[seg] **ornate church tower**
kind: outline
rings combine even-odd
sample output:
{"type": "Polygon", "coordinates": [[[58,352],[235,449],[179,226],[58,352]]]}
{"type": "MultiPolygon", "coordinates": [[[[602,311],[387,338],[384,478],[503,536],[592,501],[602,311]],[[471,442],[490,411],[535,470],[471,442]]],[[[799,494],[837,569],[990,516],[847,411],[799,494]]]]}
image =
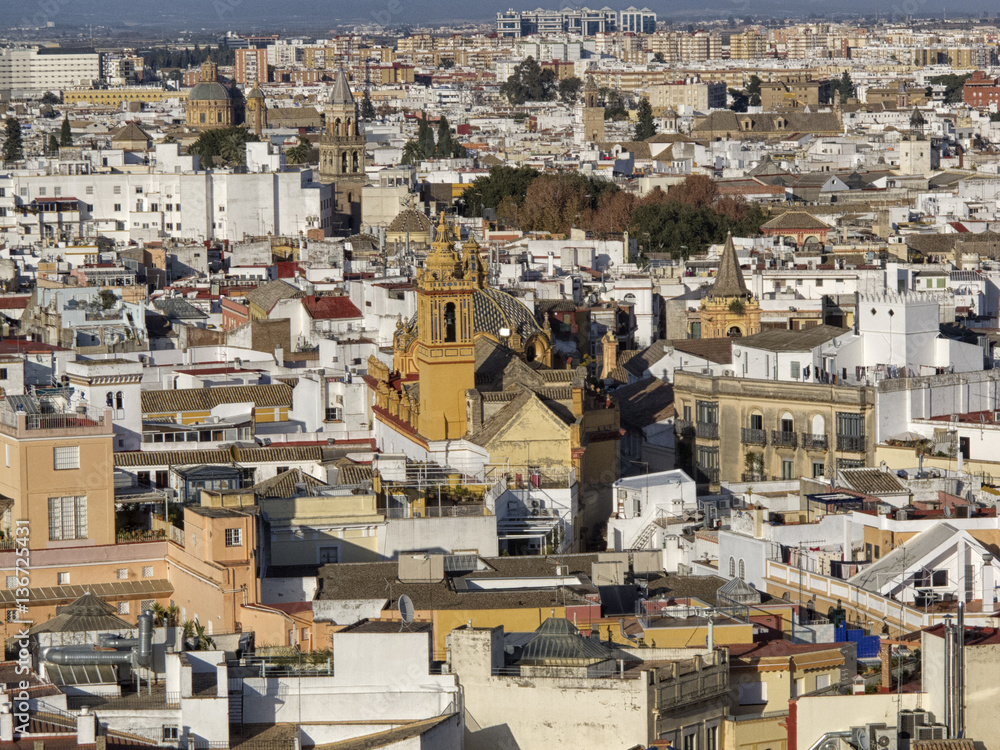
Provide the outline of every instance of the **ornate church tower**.
{"type": "Polygon", "coordinates": [[[320,161],[319,180],[325,183],[334,182],[337,212],[351,217],[352,229],[360,228],[362,189],[365,183],[366,140],[358,125],[358,109],[350,89],[346,73],[341,68],[338,72],[333,91],[325,111],[325,129],[319,144],[319,157],[320,161]]]}
{"type": "Polygon", "coordinates": [[[759,301],[753,296],[746,285],[736,253],[731,234],[728,234],[715,281],[708,294],[702,301],[700,313],[701,338],[741,337],[757,334],[761,329],[760,319],[761,313],[759,301]]]}
{"type": "Polygon", "coordinates": [[[593,78],[588,76],[583,93],[582,121],[583,125],[583,143],[590,143],[604,142],[605,138],[605,131],[604,108],[598,105],[598,89],[593,78]]]}
{"type": "Polygon", "coordinates": [[[455,249],[455,238],[442,213],[436,239],[422,269],[416,276],[418,334],[416,358],[419,381],[420,434],[428,440],[462,439],[467,429],[466,391],[475,387],[475,355],[473,341],[473,296],[478,288],[481,263],[477,248],[468,248],[475,260],[462,259],[455,249]]]}
{"type": "Polygon", "coordinates": [[[267,108],[265,98],[263,93],[256,81],[246,98],[246,124],[257,136],[261,136],[263,130],[268,127],[267,118],[267,108]]]}

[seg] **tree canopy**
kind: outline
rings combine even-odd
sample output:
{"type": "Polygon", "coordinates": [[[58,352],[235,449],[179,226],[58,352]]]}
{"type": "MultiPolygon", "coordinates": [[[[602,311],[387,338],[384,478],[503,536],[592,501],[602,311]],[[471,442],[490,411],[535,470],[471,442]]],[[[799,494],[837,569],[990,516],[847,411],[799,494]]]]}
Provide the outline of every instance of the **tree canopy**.
{"type": "Polygon", "coordinates": [[[541,173],[529,167],[496,166],[491,169],[489,175],[477,178],[463,195],[464,205],[463,214],[468,217],[481,216],[480,207],[485,208],[497,209],[505,198],[512,198],[518,205],[522,202],[530,184],[541,173]]]}
{"type": "Polygon", "coordinates": [[[634,140],[639,141],[643,141],[655,135],[657,131],[653,116],[651,104],[648,99],[644,98],[639,102],[637,113],[637,119],[634,134],[634,140]]]}
{"type": "Polygon", "coordinates": [[[559,81],[558,86],[558,92],[561,101],[568,104],[574,104],[578,98],[583,86],[583,81],[579,78],[574,76],[559,81]]]}
{"type": "Polygon", "coordinates": [[[849,72],[845,70],[836,86],[836,88],[839,93],[841,103],[845,102],[849,99],[853,98],[856,94],[856,88],[851,77],[849,72]]]}
{"type": "Polygon", "coordinates": [[[550,69],[542,70],[538,63],[532,56],[529,56],[515,67],[514,71],[500,88],[501,95],[514,105],[523,104],[527,101],[548,101],[555,98],[558,90],[555,72],[550,69]]]}
{"type": "Polygon", "coordinates": [[[23,158],[24,155],[20,124],[16,117],[10,116],[5,120],[4,135],[4,143],[2,153],[2,157],[3,161],[15,161],[23,158]]]}
{"type": "Polygon", "coordinates": [[[59,146],[72,146],[73,143],[71,127],[70,123],[68,119],[68,115],[67,114],[62,122],[60,133],[59,142],[59,146]]]}
{"type": "Polygon", "coordinates": [[[963,101],[963,97],[964,85],[970,74],[963,75],[959,74],[950,74],[931,77],[927,80],[932,84],[941,85],[945,85],[945,103],[959,103],[963,101]]]}
{"type": "Polygon", "coordinates": [[[220,157],[231,166],[245,164],[245,143],[250,142],[256,142],[259,138],[245,127],[233,127],[203,131],[199,137],[188,149],[188,153],[198,155],[203,169],[212,167],[214,157],[220,157]]]}

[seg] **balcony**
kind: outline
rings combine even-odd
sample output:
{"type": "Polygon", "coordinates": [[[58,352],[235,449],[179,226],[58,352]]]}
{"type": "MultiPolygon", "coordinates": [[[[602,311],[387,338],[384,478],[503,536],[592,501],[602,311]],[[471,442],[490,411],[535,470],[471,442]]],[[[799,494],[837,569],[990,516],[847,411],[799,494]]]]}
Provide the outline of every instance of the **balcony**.
{"type": "Polygon", "coordinates": [[[741,476],[741,481],[744,483],[760,483],[769,481],[773,481],[762,473],[754,472],[744,472],[741,476]]]}
{"type": "Polygon", "coordinates": [[[809,451],[825,451],[827,443],[826,440],[826,435],[815,435],[810,432],[802,432],[802,447],[809,451]]]}
{"type": "Polygon", "coordinates": [[[797,447],[797,434],[792,431],[787,432],[779,430],[773,430],[771,439],[773,445],[781,447],[797,447]]]}
{"type": "Polygon", "coordinates": [[[742,428],[742,442],[745,444],[762,445],[766,445],[766,431],[762,429],[748,428],[742,428]]]}
{"type": "Polygon", "coordinates": [[[700,438],[709,439],[719,439],[719,427],[718,423],[710,422],[696,422],[696,436],[700,438]]]}
{"type": "Polygon", "coordinates": [[[697,481],[702,483],[719,484],[720,470],[717,468],[704,468],[699,466],[695,468],[698,477],[697,481]]]}
{"type": "Polygon", "coordinates": [[[679,419],[675,421],[675,434],[680,437],[691,437],[694,433],[694,426],[691,421],[679,419]]]}
{"type": "Polygon", "coordinates": [[[864,436],[857,436],[837,435],[836,440],[837,450],[843,452],[866,453],[866,440],[864,436]]]}

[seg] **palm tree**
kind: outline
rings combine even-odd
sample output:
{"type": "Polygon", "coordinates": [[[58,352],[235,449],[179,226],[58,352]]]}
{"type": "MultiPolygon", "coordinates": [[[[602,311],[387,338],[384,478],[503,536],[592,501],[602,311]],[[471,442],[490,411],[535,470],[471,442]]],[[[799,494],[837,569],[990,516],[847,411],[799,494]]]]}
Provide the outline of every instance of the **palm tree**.
{"type": "Polygon", "coordinates": [[[288,149],[286,153],[287,159],[290,164],[304,164],[308,163],[312,149],[311,144],[305,140],[300,140],[298,144],[288,149]]]}
{"type": "Polygon", "coordinates": [[[220,144],[220,154],[230,165],[241,165],[246,163],[246,139],[238,132],[233,132],[227,133],[220,144]]]}
{"type": "Polygon", "coordinates": [[[184,623],[183,635],[186,644],[190,650],[199,651],[214,649],[215,645],[211,637],[206,634],[205,626],[199,622],[189,620],[184,623]]]}
{"type": "Polygon", "coordinates": [[[417,140],[409,140],[405,145],[402,154],[401,162],[404,164],[417,164],[425,158],[421,145],[417,140]]]}
{"type": "Polygon", "coordinates": [[[179,618],[179,609],[176,604],[171,604],[168,608],[158,603],[154,603],[151,609],[154,616],[155,625],[159,627],[175,627],[179,618]]]}

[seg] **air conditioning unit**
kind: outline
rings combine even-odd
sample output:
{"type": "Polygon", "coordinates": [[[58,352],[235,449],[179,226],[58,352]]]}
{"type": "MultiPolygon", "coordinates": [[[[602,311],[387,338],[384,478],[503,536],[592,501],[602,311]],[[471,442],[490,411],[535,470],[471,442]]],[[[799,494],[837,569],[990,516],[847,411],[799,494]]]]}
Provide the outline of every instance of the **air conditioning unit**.
{"type": "Polygon", "coordinates": [[[868,725],[871,732],[871,746],[872,750],[897,750],[898,736],[898,731],[894,728],[888,728],[884,725],[868,725]]]}
{"type": "Polygon", "coordinates": [[[562,565],[558,565],[556,568],[556,576],[564,577],[569,575],[568,566],[562,565]]]}
{"type": "Polygon", "coordinates": [[[540,502],[537,500],[532,500],[531,503],[531,507],[534,509],[538,509],[540,506],[540,502]]]}
{"type": "Polygon", "coordinates": [[[946,727],[942,724],[932,724],[925,726],[920,726],[916,728],[916,740],[941,740],[946,738],[946,727]]]}

